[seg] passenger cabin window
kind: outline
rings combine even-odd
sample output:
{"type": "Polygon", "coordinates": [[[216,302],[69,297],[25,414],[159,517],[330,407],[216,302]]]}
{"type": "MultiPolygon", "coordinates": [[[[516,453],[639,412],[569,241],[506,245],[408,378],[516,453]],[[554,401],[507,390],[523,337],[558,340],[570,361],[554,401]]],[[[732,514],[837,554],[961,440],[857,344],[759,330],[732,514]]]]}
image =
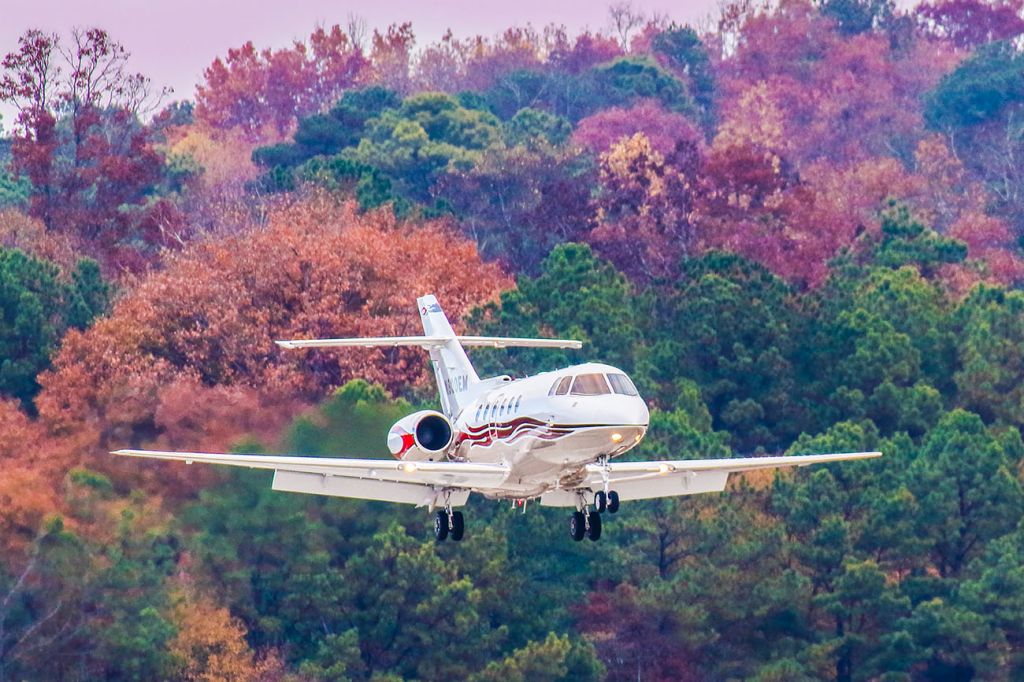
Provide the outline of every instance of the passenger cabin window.
{"type": "Polygon", "coordinates": [[[565,395],[569,393],[570,387],[573,377],[571,376],[566,376],[561,379],[557,386],[555,391],[555,395],[565,395]]]}
{"type": "Polygon", "coordinates": [[[624,374],[608,374],[607,378],[614,393],[629,396],[638,396],[638,391],[628,377],[624,374]]]}
{"type": "Polygon", "coordinates": [[[478,405],[475,414],[475,421],[479,422],[481,417],[482,408],[483,406],[479,404],[478,405]]]}
{"type": "Polygon", "coordinates": [[[572,386],[571,395],[587,396],[611,394],[611,392],[605,379],[603,374],[581,374],[576,377],[572,386]]]}
{"type": "Polygon", "coordinates": [[[503,416],[505,412],[506,404],[507,401],[503,399],[500,404],[499,411],[499,416],[503,416]]]}
{"type": "Polygon", "coordinates": [[[522,399],[521,395],[517,397],[514,408],[515,413],[518,413],[519,411],[522,399]]]}

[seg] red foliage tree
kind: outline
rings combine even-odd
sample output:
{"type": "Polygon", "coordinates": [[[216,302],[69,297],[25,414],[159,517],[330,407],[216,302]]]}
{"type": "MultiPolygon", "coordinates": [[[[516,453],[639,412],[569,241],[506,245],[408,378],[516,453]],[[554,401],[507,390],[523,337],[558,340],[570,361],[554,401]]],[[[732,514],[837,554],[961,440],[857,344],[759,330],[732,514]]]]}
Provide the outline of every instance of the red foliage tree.
{"type": "Polygon", "coordinates": [[[415,42],[415,35],[410,22],[390,25],[384,32],[374,31],[370,56],[370,77],[374,83],[390,89],[404,95],[410,94],[412,87],[412,53],[415,42]]]}
{"type": "Polygon", "coordinates": [[[920,4],[915,9],[919,21],[925,29],[934,35],[950,40],[955,46],[968,50],[988,42],[1012,39],[1024,33],[1024,19],[1021,15],[1024,8],[1023,0],[941,0],[937,2],[920,4]]]}
{"type": "Polygon", "coordinates": [[[687,605],[677,604],[674,599],[659,599],[657,595],[645,594],[628,584],[621,584],[612,592],[591,592],[584,604],[576,609],[578,627],[595,645],[599,656],[606,667],[609,681],[623,681],[640,679],[656,681],[685,681],[702,679],[694,654],[687,646],[687,624],[682,616],[687,605]]]}
{"type": "Polygon", "coordinates": [[[449,30],[438,43],[428,46],[415,59],[415,81],[419,89],[453,92],[466,90],[487,91],[514,72],[522,70],[538,72],[578,75],[599,64],[621,56],[622,51],[616,41],[603,35],[585,32],[570,40],[564,28],[549,26],[540,34],[531,27],[510,28],[492,39],[479,36],[464,40],[456,39],[449,30]]]}
{"type": "Polygon", "coordinates": [[[580,34],[570,41],[562,29],[554,33],[552,44],[549,49],[548,64],[550,68],[570,74],[576,75],[588,70],[599,64],[610,61],[623,54],[622,48],[616,40],[605,35],[586,32],[580,34]]]}
{"type": "Polygon", "coordinates": [[[4,57],[0,99],[15,104],[19,110],[12,151],[14,170],[32,181],[30,212],[50,229],[71,235],[80,249],[112,266],[139,267],[167,242],[151,233],[140,247],[136,229],[148,212],[148,194],[161,177],[163,158],[156,150],[149,132],[139,121],[138,112],[150,102],[148,78],[127,71],[128,51],[99,28],[73,32],[70,46],[63,48],[56,36],[28,30],[19,40],[19,49],[4,57]]]}
{"type": "Polygon", "coordinates": [[[540,38],[532,28],[510,28],[498,36],[494,41],[478,43],[477,48],[470,53],[465,68],[465,87],[472,90],[482,91],[490,88],[501,78],[514,71],[526,69],[538,69],[542,62],[541,56],[542,50],[540,38]]]}
{"type": "Polygon", "coordinates": [[[747,14],[738,30],[735,51],[718,65],[725,117],[737,117],[736,107],[751,88],[765,88],[779,106],[789,159],[798,166],[823,157],[834,162],[859,161],[878,155],[909,155],[923,131],[922,96],[960,59],[950,43],[916,38],[907,45],[894,46],[889,36],[881,33],[865,33],[843,39],[832,22],[805,0],[787,0],[773,10],[747,14]]]}
{"type": "Polygon", "coordinates": [[[637,133],[643,133],[653,149],[664,155],[671,154],[680,143],[699,147],[703,142],[701,134],[695,125],[682,115],[665,111],[656,101],[643,101],[627,109],[616,107],[603,110],[580,121],[573,134],[573,140],[596,154],[604,153],[622,139],[631,137],[637,133]]]}
{"type": "Polygon", "coordinates": [[[290,48],[257,50],[251,42],[229,51],[225,59],[217,58],[204,73],[205,82],[197,88],[195,117],[214,128],[226,129],[240,126],[251,138],[281,138],[289,132],[297,119],[319,111],[337,100],[345,90],[361,82],[369,64],[362,51],[338,25],[328,30],[320,28],[313,32],[306,42],[295,41],[290,48]]]}

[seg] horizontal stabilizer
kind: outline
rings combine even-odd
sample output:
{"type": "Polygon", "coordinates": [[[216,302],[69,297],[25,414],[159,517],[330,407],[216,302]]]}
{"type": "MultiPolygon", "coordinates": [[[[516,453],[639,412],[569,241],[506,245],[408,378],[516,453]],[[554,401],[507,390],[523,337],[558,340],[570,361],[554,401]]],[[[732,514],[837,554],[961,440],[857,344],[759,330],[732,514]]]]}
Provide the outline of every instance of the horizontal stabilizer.
{"type": "Polygon", "coordinates": [[[353,347],[391,347],[406,346],[419,347],[430,350],[440,348],[453,339],[459,342],[462,346],[503,348],[520,347],[577,349],[582,348],[582,342],[577,340],[561,339],[469,336],[444,337],[428,336],[406,336],[404,337],[375,337],[299,340],[287,340],[275,341],[280,346],[287,349],[310,348],[353,347]]]}

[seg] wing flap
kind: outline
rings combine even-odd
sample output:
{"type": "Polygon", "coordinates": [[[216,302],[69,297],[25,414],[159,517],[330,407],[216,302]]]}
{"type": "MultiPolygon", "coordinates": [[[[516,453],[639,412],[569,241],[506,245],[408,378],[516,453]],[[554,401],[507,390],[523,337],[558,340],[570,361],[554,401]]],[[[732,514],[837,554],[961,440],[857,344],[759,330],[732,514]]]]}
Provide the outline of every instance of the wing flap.
{"type": "MultiPolygon", "coordinates": [[[[417,483],[400,482],[353,478],[280,470],[275,470],[272,489],[280,491],[409,504],[420,506],[429,506],[437,503],[439,497],[435,487],[417,483]]],[[[463,506],[469,497],[469,490],[454,491],[447,500],[453,506],[463,506]]]]}

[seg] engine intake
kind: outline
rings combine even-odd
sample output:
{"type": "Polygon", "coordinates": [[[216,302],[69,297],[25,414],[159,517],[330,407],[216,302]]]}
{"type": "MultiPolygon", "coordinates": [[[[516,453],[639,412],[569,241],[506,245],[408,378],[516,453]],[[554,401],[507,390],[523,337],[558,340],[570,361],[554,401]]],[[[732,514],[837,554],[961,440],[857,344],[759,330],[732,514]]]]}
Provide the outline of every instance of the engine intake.
{"type": "Polygon", "coordinates": [[[451,424],[443,414],[429,409],[406,416],[397,422],[389,432],[387,441],[390,452],[398,459],[409,460],[425,460],[440,459],[453,440],[453,432],[451,424]]]}

